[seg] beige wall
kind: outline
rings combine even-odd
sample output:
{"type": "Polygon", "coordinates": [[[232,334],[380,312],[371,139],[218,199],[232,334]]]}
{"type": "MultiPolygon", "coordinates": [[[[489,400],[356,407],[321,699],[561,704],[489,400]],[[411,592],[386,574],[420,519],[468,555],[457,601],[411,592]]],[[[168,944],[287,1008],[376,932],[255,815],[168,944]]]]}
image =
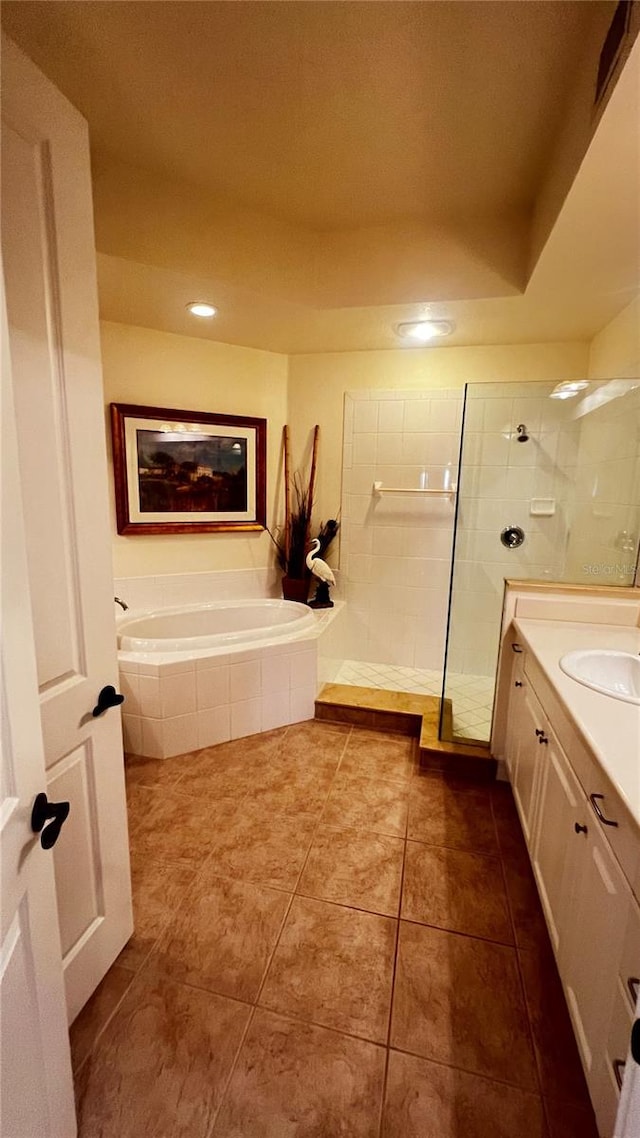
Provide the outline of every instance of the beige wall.
{"type": "MultiPolygon", "coordinates": [[[[105,403],[122,402],[256,416],[268,418],[268,468],[267,501],[270,526],[281,489],[280,453],[282,428],[287,416],[287,356],[141,328],[104,322],[101,326],[105,403]]],[[[261,567],[272,562],[272,547],[268,534],[209,534],[197,536],[117,536],[112,503],[113,555],[115,577],[261,567]]]]}
{"type": "Polygon", "coordinates": [[[595,336],[590,345],[588,373],[588,377],[593,379],[610,378],[633,378],[640,377],[640,294],[595,336]]]}
{"type": "Polygon", "coordinates": [[[463,387],[464,382],[513,382],[544,380],[558,381],[586,377],[588,361],[588,344],[578,342],[520,345],[407,349],[291,356],[289,360],[289,422],[291,426],[294,460],[298,465],[308,450],[310,431],[315,423],[320,423],[321,433],[316,517],[323,520],[336,514],[340,504],[342,465],[342,427],[344,392],[358,389],[407,390],[463,387]]]}

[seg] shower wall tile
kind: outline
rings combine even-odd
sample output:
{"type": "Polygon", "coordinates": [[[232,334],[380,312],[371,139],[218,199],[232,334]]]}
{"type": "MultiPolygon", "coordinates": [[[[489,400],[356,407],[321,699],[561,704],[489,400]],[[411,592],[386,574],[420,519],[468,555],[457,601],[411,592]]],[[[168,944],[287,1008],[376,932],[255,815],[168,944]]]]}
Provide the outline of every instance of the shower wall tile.
{"type": "Polygon", "coordinates": [[[597,391],[585,393],[584,401],[591,411],[582,417],[575,459],[574,519],[567,550],[567,568],[574,580],[588,583],[629,584],[633,581],[634,564],[640,532],[640,386],[620,382],[605,385],[597,391]]]}
{"type": "Polygon", "coordinates": [[[368,392],[365,398],[345,396],[344,453],[354,452],[354,464],[350,471],[344,461],[340,568],[344,578],[344,594],[348,603],[343,637],[349,644],[348,658],[373,662],[387,662],[405,666],[442,668],[443,659],[455,505],[450,499],[407,495],[375,496],[372,492],[374,480],[393,487],[444,487],[445,477],[456,482],[463,394],[458,390],[398,392],[368,392]]]}

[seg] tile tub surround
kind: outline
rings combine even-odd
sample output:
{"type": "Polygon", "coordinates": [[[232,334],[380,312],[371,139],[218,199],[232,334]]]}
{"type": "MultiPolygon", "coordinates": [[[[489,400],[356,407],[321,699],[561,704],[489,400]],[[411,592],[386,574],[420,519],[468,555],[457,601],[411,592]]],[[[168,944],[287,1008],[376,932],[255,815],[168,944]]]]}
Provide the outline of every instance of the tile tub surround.
{"type": "Polygon", "coordinates": [[[151,610],[176,606],[205,603],[209,601],[256,599],[281,596],[281,573],[274,568],[247,569],[177,574],[165,574],[156,576],[124,577],[114,579],[114,594],[123,600],[133,610],[151,610]]]}
{"type": "Polygon", "coordinates": [[[444,485],[445,475],[456,482],[463,391],[445,389],[424,391],[359,391],[345,394],[340,562],[344,594],[349,606],[343,658],[422,668],[441,668],[443,661],[455,504],[451,498],[410,495],[375,496],[372,492],[374,480],[393,487],[419,488],[428,476],[428,488],[437,489],[444,485]]]}
{"type": "Polygon", "coordinates": [[[122,719],[125,751],[162,759],[313,718],[317,685],[317,639],[314,637],[252,649],[170,662],[136,662],[131,654],[120,654],[120,689],[126,700],[122,719]]]}
{"type": "Polygon", "coordinates": [[[413,743],[402,737],[313,721],[209,749],[164,761],[129,757],[126,764],[134,890],[135,934],[72,1028],[80,1138],[136,1138],[141,1131],[180,1138],[339,1138],[546,1138],[550,1134],[597,1138],[563,998],[553,987],[555,968],[509,787],[484,787],[417,772],[413,743]],[[373,788],[368,763],[378,772],[373,788]]]}

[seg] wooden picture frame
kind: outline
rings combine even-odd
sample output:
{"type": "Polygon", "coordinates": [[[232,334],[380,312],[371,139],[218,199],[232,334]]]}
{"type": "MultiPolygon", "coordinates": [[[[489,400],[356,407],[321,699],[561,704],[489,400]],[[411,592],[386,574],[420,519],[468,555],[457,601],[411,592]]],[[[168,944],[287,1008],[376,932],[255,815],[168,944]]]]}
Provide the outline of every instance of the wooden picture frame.
{"type": "Polygon", "coordinates": [[[117,529],[119,534],[175,534],[264,530],[266,523],[266,419],[174,409],[113,403],[110,407],[113,449],[117,529]]]}

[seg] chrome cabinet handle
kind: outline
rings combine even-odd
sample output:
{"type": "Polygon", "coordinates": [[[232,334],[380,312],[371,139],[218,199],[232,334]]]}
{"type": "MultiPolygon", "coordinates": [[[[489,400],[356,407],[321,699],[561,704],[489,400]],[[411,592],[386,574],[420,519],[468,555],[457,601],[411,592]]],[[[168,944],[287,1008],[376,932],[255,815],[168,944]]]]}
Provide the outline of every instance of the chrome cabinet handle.
{"type": "Polygon", "coordinates": [[[612,1065],[617,1085],[619,1090],[622,1089],[624,1070],[626,1064],[624,1060],[618,1059],[612,1060],[612,1065]]]}
{"type": "Polygon", "coordinates": [[[638,994],[640,990],[640,978],[632,976],[627,979],[627,986],[634,1004],[637,1002],[638,994]]]}
{"type": "Polygon", "coordinates": [[[592,807],[598,818],[604,825],[617,828],[619,824],[617,821],[606,818],[598,804],[598,800],[604,801],[605,795],[594,793],[589,795],[589,797],[592,807]]]}

